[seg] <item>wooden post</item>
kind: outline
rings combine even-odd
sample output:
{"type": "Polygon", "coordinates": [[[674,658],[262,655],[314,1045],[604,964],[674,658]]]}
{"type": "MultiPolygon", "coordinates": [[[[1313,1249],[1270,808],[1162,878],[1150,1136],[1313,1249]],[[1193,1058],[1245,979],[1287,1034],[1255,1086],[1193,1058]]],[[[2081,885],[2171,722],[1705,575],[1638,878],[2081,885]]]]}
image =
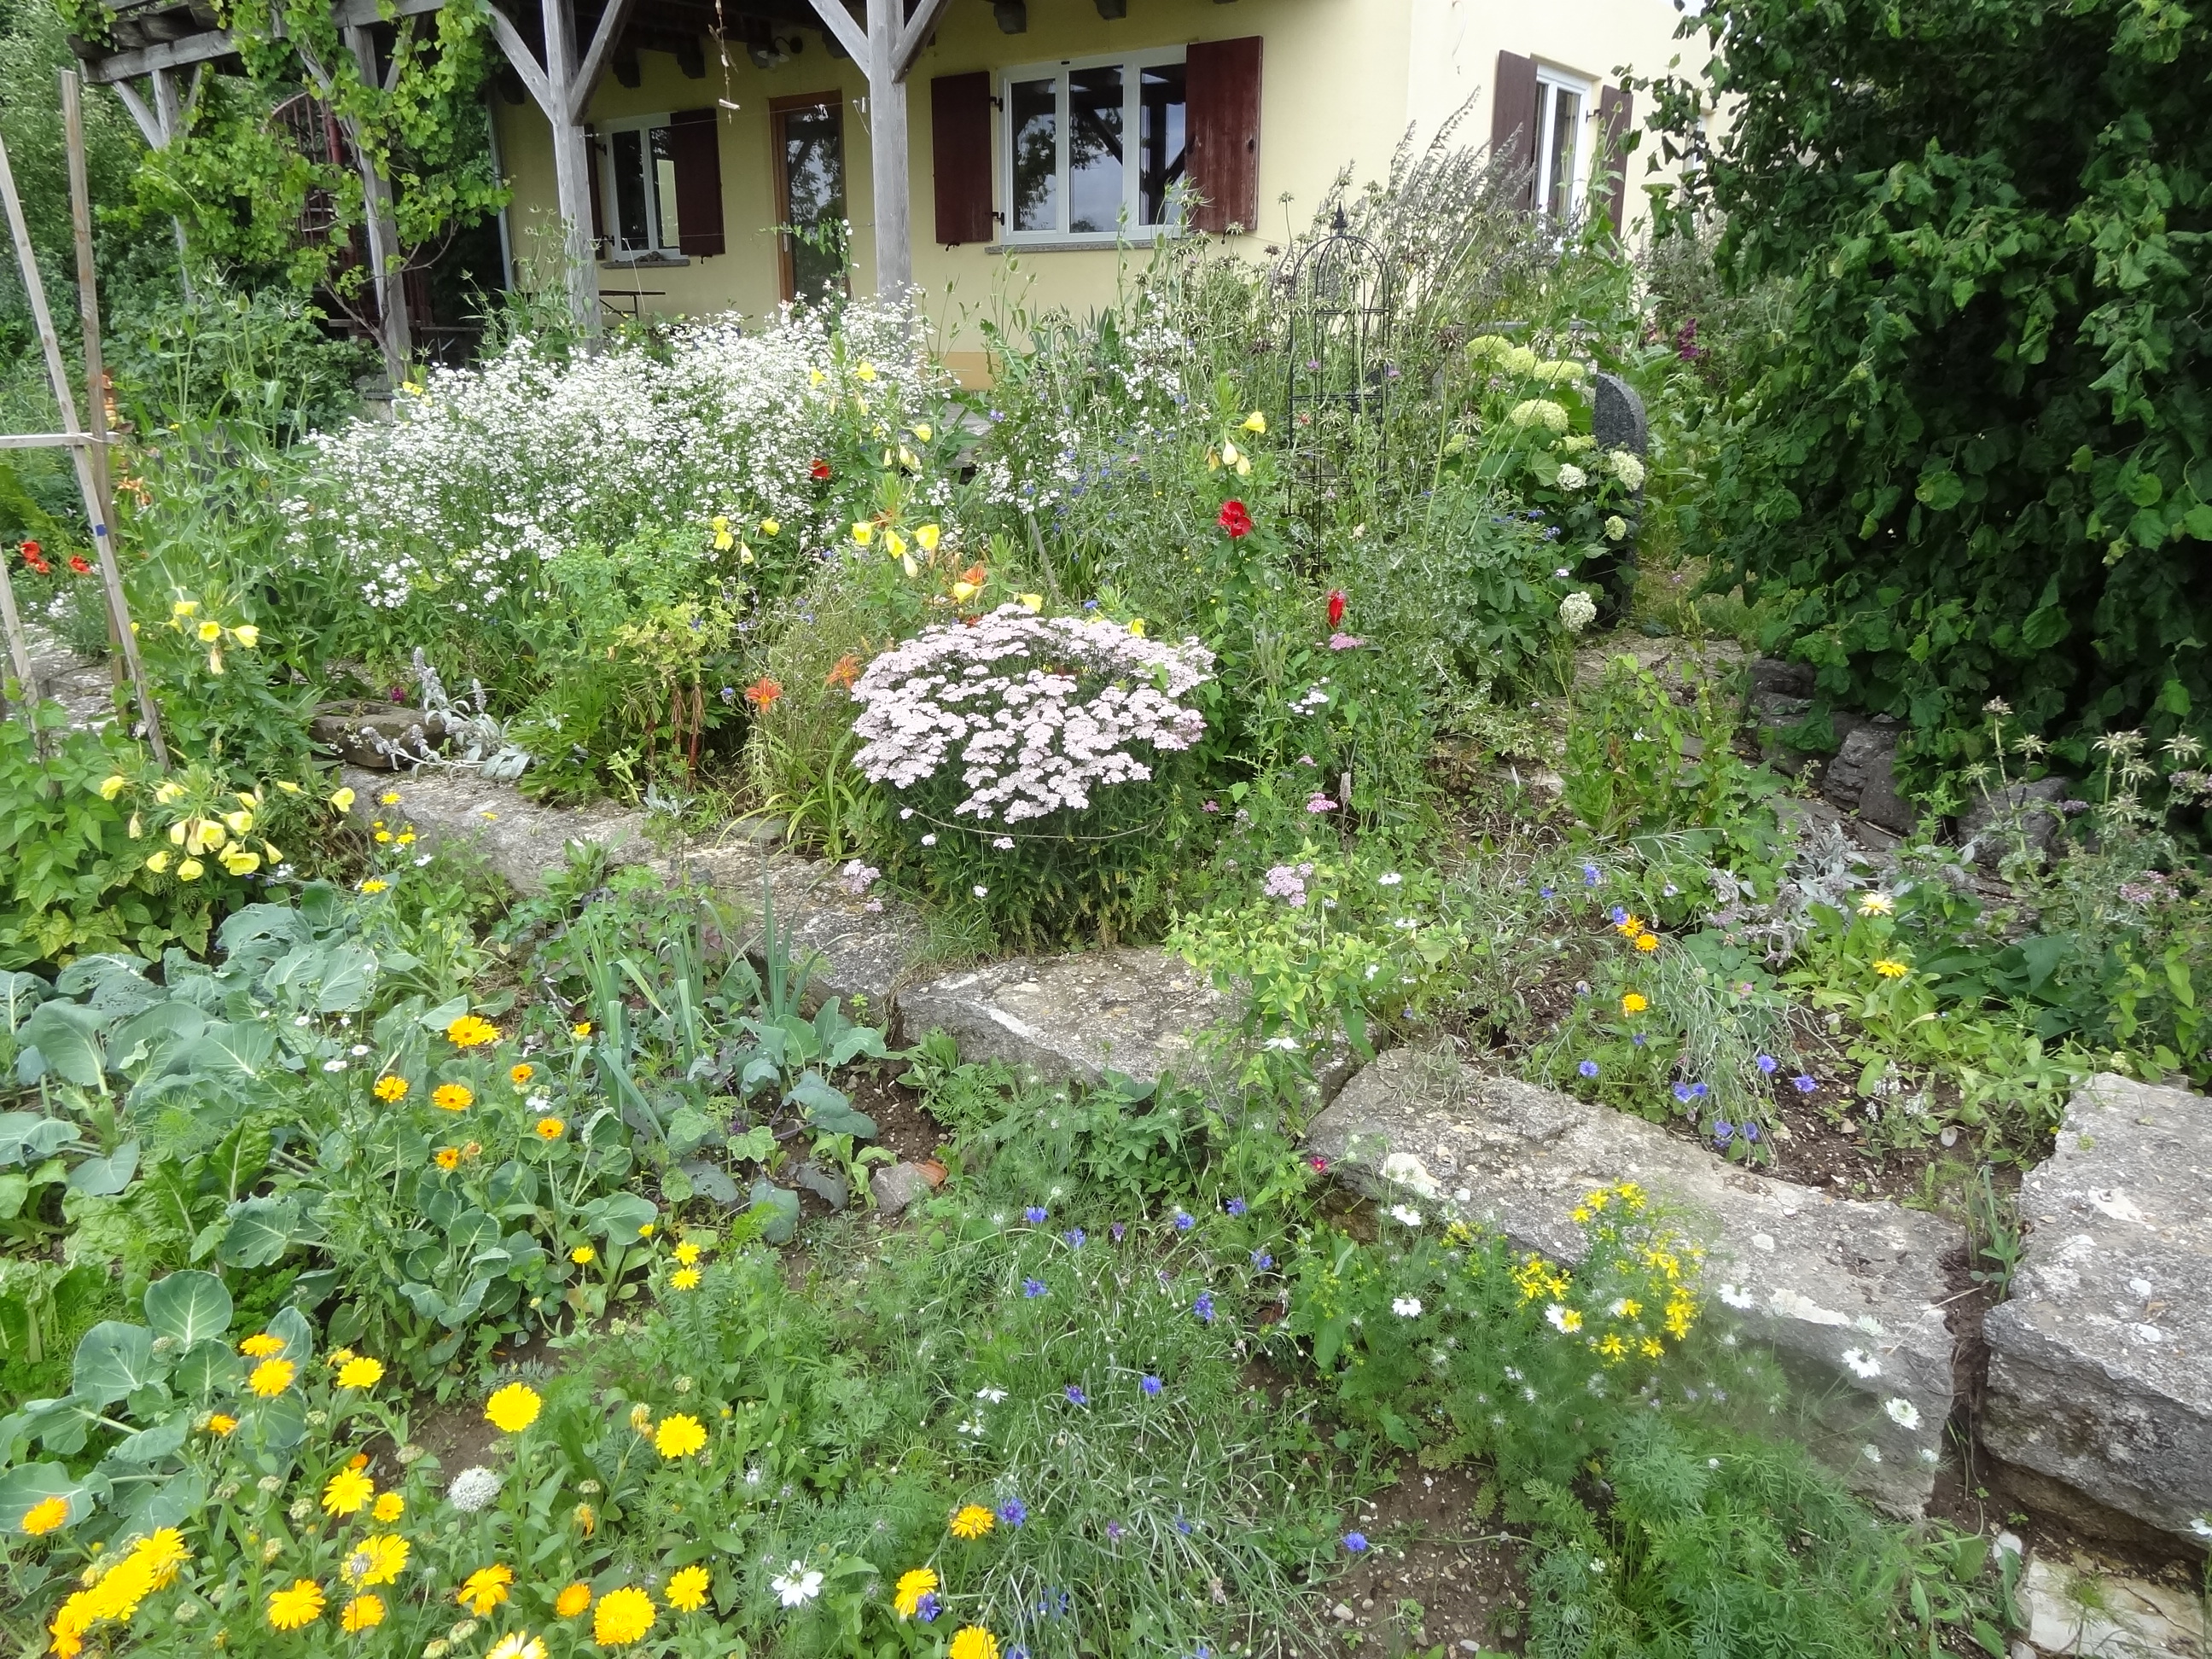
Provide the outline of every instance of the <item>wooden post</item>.
{"type": "Polygon", "coordinates": [[[897,52],[903,9],[896,0],[867,0],[869,102],[877,294],[879,300],[894,303],[902,301],[912,284],[906,83],[897,67],[897,52]]]}
{"type": "MultiPolygon", "coordinates": [[[[176,94],[173,70],[155,67],[150,74],[156,122],[161,137],[156,148],[166,149],[179,135],[184,124],[184,114],[176,94]]],[[[179,258],[180,287],[188,303],[197,300],[190,275],[186,234],[180,217],[172,216],[173,232],[179,258]]]]}
{"type": "MultiPolygon", "coordinates": [[[[59,74],[76,265],[87,393],[86,430],[96,441],[86,453],[105,521],[112,522],[112,497],[107,453],[106,403],[83,134],[81,79],[75,70],[63,70],[59,74]]],[[[118,689],[125,680],[125,660],[121,650],[121,623],[111,605],[107,613],[111,669],[118,689]]]]}
{"type": "MultiPolygon", "coordinates": [[[[404,379],[412,357],[411,329],[404,289],[404,258],[400,248],[389,178],[372,161],[362,143],[357,122],[343,124],[364,191],[367,240],[378,310],[380,342],[386,362],[386,374],[395,392],[404,379]]],[[[374,39],[367,27],[349,26],[343,33],[364,82],[373,88],[380,84],[374,39]]],[[[404,20],[399,26],[404,37],[413,25],[404,20]]]]}
{"type": "MultiPolygon", "coordinates": [[[[92,468],[91,443],[77,419],[75,402],[4,143],[0,140],[0,187],[20,271],[37,327],[50,379],[86,507],[111,615],[136,693],[142,720],[157,766],[165,771],[170,764],[155,703],[131,624],[111,529],[92,468]]],[[[82,123],[76,134],[81,169],[82,123]]]]}
{"type": "Polygon", "coordinates": [[[571,0],[541,0],[545,53],[544,80],[550,94],[545,106],[554,149],[557,204],[563,230],[563,263],[573,321],[586,334],[597,334],[599,327],[597,255],[591,215],[590,154],[575,97],[577,62],[571,0]]]}
{"type": "Polygon", "coordinates": [[[22,702],[36,751],[45,753],[45,739],[36,720],[40,694],[30,655],[27,637],[24,631],[13,592],[11,564],[4,555],[0,555],[0,629],[3,629],[15,677],[20,683],[22,702]]]}

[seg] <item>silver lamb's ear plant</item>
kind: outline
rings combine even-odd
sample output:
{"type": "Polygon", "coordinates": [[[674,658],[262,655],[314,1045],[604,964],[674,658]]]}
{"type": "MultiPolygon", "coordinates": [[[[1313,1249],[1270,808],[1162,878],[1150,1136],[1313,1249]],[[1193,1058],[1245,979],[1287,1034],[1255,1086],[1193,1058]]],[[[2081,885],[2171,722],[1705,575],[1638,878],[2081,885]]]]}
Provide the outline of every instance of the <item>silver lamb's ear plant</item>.
{"type": "Polygon", "coordinates": [[[426,714],[439,724],[452,749],[441,755],[431,747],[424,726],[413,726],[396,743],[367,733],[381,755],[405,763],[402,769],[472,769],[488,780],[510,781],[522,775],[533,757],[509,741],[502,722],[489,714],[488,696],[480,679],[471,679],[470,693],[457,702],[447,694],[440,675],[419,646],[412,652],[411,668],[426,714]]]}

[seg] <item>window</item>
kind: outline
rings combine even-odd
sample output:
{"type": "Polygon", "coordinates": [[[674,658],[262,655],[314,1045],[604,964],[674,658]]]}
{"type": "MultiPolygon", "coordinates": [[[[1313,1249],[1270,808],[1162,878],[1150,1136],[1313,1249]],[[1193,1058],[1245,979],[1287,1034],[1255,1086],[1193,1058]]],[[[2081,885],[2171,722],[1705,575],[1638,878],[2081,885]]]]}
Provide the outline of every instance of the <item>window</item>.
{"type": "Polygon", "coordinates": [[[1585,136],[1589,106],[1589,84],[1539,65],[1536,88],[1534,204],[1539,211],[1564,220],[1583,207],[1587,185],[1588,161],[1585,136]]]}
{"type": "Polygon", "coordinates": [[[606,198],[612,203],[609,257],[617,259],[678,256],[682,249],[678,198],[676,150],[668,115],[632,118],[607,125],[604,163],[606,198]]]}
{"type": "Polygon", "coordinates": [[[770,106],[783,298],[822,300],[825,289],[844,291],[846,274],[843,224],[845,205],[841,94],[835,93],[774,100],[770,106]]]}
{"type": "Polygon", "coordinates": [[[1124,231],[1178,227],[1182,212],[1176,187],[1186,173],[1186,58],[1180,49],[1108,61],[1075,61],[1006,71],[1002,80],[1008,241],[1091,238],[1108,243],[1124,231]]]}

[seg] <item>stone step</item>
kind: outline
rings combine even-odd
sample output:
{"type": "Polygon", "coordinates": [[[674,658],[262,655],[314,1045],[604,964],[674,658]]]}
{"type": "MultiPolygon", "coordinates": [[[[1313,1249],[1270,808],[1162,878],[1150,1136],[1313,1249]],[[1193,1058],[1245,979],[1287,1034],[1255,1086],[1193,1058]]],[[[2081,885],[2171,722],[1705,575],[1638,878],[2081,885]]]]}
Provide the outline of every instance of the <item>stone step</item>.
{"type": "Polygon", "coordinates": [[[1571,1212],[1593,1188],[1633,1179],[1708,1249],[1702,1285],[1709,1317],[1729,1316],[1775,1352],[1803,1406],[1796,1432],[1855,1489],[1893,1514],[1917,1516],[1930,1496],[1954,1394],[1952,1333],[1947,1328],[1948,1268],[1963,1257],[1965,1234],[1948,1221],[1886,1201],[1857,1202],[1757,1174],[1640,1119],[1514,1079],[1480,1073],[1447,1055],[1397,1049],[1360,1071],[1309,1127],[1308,1143],[1339,1175],[1377,1197],[1418,1194],[1426,1207],[1498,1230],[1519,1248],[1572,1262],[1583,1244],[1571,1212]]]}
{"type": "Polygon", "coordinates": [[[2052,1158],[2025,1178],[2018,1204],[2027,1240],[2008,1299],[1984,1321],[1990,1361],[1981,1425],[1984,1444],[1997,1456],[2038,1478],[2027,1489],[2035,1500],[2072,1511],[2076,1522],[2107,1532],[2110,1511],[2204,1549],[2212,1545],[2212,1101],[2197,1093],[2099,1074],[2070,1100],[2052,1158]]]}

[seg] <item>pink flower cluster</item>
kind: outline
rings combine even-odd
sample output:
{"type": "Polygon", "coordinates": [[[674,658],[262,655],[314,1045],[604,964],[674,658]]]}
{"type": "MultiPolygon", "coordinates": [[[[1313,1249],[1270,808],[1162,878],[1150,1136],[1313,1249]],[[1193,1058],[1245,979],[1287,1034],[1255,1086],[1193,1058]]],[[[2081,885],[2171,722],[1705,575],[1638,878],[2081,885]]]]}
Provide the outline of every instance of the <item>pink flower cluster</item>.
{"type": "Polygon", "coordinates": [[[966,626],[933,626],[876,658],[854,684],[851,696],[866,707],[853,726],[862,744],[854,763],[870,780],[903,791],[957,766],[967,793],[954,814],[1012,823],[1090,805],[1094,789],[1151,778],[1152,768],[1131,751],[1140,743],[1158,752],[1188,749],[1203,734],[1203,717],[1177,700],[1212,677],[1213,654],[1194,640],[1175,645],[1150,641],[1104,620],[1037,617],[1011,603],[966,626]]]}
{"type": "Polygon", "coordinates": [[[1304,878],[1312,873],[1314,866],[1310,862],[1304,862],[1297,866],[1281,865],[1272,866],[1265,874],[1262,890],[1270,896],[1282,898],[1293,908],[1304,908],[1309,901],[1304,878]]]}

